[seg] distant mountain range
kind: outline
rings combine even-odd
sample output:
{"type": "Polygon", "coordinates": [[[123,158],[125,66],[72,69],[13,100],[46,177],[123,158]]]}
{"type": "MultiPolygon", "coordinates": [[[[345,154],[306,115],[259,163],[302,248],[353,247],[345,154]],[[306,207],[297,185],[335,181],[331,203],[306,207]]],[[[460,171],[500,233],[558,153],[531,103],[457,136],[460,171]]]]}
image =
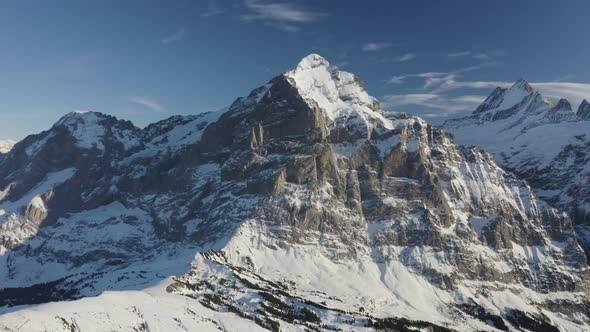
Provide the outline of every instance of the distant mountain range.
{"type": "Polygon", "coordinates": [[[519,80],[509,89],[497,88],[470,116],[446,121],[442,127],[446,131],[454,133],[459,144],[476,145],[494,154],[499,164],[529,182],[538,196],[552,205],[568,212],[576,224],[579,240],[583,242],[587,250],[590,249],[590,105],[585,99],[575,111],[567,100],[561,99],[555,104],[545,98],[525,80],[519,80]]]}
{"type": "Polygon", "coordinates": [[[579,156],[587,139],[580,124],[587,118],[587,105],[575,114],[565,101],[553,106],[522,80],[509,90],[498,89],[468,118],[446,122],[444,128],[454,131],[459,141],[490,147],[500,164],[531,182],[536,191],[550,203],[540,200],[527,182],[498,166],[493,155],[479,148],[458,146],[451,135],[415,116],[385,113],[356,76],[336,68],[314,53],[302,59],[295,69],[277,76],[222,111],[189,116],[176,116],[140,129],[129,122],[96,112],[69,112],[45,132],[25,137],[0,159],[0,330],[53,331],[123,330],[136,331],[331,331],[337,330],[444,331],[495,331],[499,330],[584,331],[590,327],[589,267],[569,216],[551,206],[583,208],[587,189],[579,156]],[[536,170],[566,171],[555,193],[527,173],[537,162],[536,170]],[[543,135],[547,126],[562,126],[560,134],[543,135]],[[564,191],[573,200],[554,200],[564,191]],[[501,136],[514,130],[527,135],[501,136]],[[479,141],[476,132],[491,136],[479,141]],[[580,176],[580,182],[567,178],[571,175],[580,176]]]}

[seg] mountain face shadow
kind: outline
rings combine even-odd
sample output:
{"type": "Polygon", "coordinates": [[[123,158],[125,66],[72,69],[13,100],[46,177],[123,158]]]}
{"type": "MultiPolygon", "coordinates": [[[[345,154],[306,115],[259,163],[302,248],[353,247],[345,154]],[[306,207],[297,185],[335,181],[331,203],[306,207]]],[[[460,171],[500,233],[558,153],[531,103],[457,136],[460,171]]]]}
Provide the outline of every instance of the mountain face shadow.
{"type": "Polygon", "coordinates": [[[212,190],[222,182],[219,164],[226,155],[204,155],[202,146],[196,143],[178,145],[165,135],[182,128],[185,140],[190,141],[204,129],[209,114],[171,118],[151,125],[142,132],[131,124],[100,113],[96,114],[68,114],[49,130],[26,138],[17,144],[9,154],[0,155],[0,211],[0,285],[0,314],[20,310],[25,306],[99,295],[105,291],[140,290],[154,286],[172,276],[186,273],[196,254],[201,251],[222,248],[240,224],[241,218],[223,218],[224,213],[239,208],[224,204],[227,200],[223,193],[212,190]],[[86,132],[84,138],[93,142],[88,146],[80,147],[81,138],[72,136],[80,131],[104,132],[104,136],[92,137],[86,132]],[[67,127],[64,123],[75,122],[75,127],[67,127]],[[129,137],[119,140],[122,132],[129,137]]]}
{"type": "MultiPolygon", "coordinates": [[[[157,238],[158,226],[154,232],[144,239],[132,236],[119,243],[114,243],[100,250],[92,248],[101,242],[89,243],[87,247],[80,247],[77,251],[66,254],[52,243],[51,237],[60,237],[64,227],[60,218],[56,223],[46,225],[42,223],[38,233],[4,253],[0,269],[3,279],[4,287],[0,288],[0,314],[16,311],[35,305],[50,302],[75,300],[85,297],[97,296],[107,291],[143,290],[164,282],[169,278],[187,273],[195,256],[204,251],[223,248],[237,228],[238,224],[222,227],[215,225],[197,225],[197,227],[208,228],[210,232],[225,236],[215,236],[216,240],[212,241],[213,236],[194,233],[181,240],[157,238]],[[126,251],[132,246],[136,246],[137,250],[126,251]],[[45,250],[47,254],[39,254],[45,250]]],[[[113,216],[99,221],[106,226],[96,230],[88,229],[89,234],[94,231],[98,233],[109,232],[114,237],[120,236],[118,224],[114,223],[113,216]]],[[[153,221],[148,219],[142,222],[150,225],[153,221]]],[[[108,205],[120,205],[119,201],[108,205]]],[[[93,240],[90,236],[85,240],[93,240]]]]}

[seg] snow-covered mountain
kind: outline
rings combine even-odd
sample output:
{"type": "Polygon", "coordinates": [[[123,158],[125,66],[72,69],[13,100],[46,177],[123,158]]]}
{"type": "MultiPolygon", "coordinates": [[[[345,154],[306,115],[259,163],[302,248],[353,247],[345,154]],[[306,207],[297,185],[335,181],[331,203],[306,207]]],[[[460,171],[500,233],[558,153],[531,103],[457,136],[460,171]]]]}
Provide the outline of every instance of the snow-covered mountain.
{"type": "Polygon", "coordinates": [[[70,113],[45,132],[25,138],[0,160],[0,329],[36,331],[78,331],[111,330],[152,331],[221,330],[236,331],[264,329],[289,331],[322,330],[504,330],[583,331],[589,328],[588,265],[568,217],[537,198],[528,185],[496,165],[492,156],[482,150],[457,146],[450,136],[419,118],[403,114],[386,116],[354,75],[333,67],[319,55],[307,55],[294,70],[279,75],[222,111],[186,117],[172,117],[141,130],[128,123],[100,113],[70,113]]]}
{"type": "Polygon", "coordinates": [[[529,182],[538,196],[555,206],[569,212],[574,220],[580,239],[584,241],[586,248],[590,248],[590,105],[585,99],[575,111],[567,100],[561,99],[555,104],[545,98],[524,80],[519,80],[509,89],[497,88],[470,116],[446,121],[442,127],[446,131],[454,133],[459,144],[475,145],[494,154],[500,164],[529,182]]]}
{"type": "Polygon", "coordinates": [[[10,140],[0,140],[0,154],[4,154],[9,152],[16,143],[16,141],[10,140]]]}

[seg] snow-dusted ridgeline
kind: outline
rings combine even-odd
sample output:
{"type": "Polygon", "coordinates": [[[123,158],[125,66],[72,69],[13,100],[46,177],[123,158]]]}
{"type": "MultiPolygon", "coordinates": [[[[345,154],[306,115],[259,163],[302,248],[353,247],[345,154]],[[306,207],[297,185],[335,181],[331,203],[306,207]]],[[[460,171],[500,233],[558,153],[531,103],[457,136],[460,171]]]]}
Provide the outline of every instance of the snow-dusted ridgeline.
{"type": "Polygon", "coordinates": [[[579,236],[587,248],[590,248],[590,183],[590,116],[590,106],[585,99],[575,111],[567,100],[561,99],[555,104],[544,97],[524,80],[519,80],[509,89],[497,88],[472,115],[459,119],[449,120],[442,126],[444,130],[455,134],[458,144],[475,145],[494,154],[500,164],[529,182],[538,196],[555,206],[568,212],[575,221],[579,236]]]}
{"type": "Polygon", "coordinates": [[[0,216],[0,271],[1,327],[7,329],[83,331],[96,329],[129,330],[224,330],[264,329],[292,331],[341,329],[346,330],[420,329],[459,330],[533,329],[582,331],[588,328],[587,267],[585,255],[578,244],[569,218],[536,198],[528,185],[496,165],[491,155],[478,149],[457,147],[452,138],[419,118],[401,114],[384,116],[377,101],[368,95],[357,77],[333,67],[317,54],[304,58],[294,70],[278,76],[221,112],[165,120],[141,130],[129,123],[98,113],[70,113],[48,131],[25,138],[8,154],[0,157],[0,207],[8,212],[0,216]]]}

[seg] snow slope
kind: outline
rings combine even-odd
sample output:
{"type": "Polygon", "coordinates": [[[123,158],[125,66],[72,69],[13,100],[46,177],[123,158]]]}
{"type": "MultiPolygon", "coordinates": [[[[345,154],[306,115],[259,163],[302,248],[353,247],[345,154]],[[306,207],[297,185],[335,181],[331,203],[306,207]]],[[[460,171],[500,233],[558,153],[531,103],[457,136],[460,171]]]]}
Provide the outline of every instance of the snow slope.
{"type": "MultiPolygon", "coordinates": [[[[294,331],[319,330],[483,330],[532,329],[582,331],[588,329],[587,300],[589,269],[568,217],[539,200],[527,184],[500,168],[488,152],[456,145],[452,137],[417,117],[401,114],[385,115],[355,76],[332,67],[324,58],[314,54],[304,58],[294,70],[281,74],[220,112],[168,119],[142,129],[102,114],[75,113],[67,115],[48,131],[27,137],[0,159],[0,207],[20,223],[15,227],[0,226],[0,325],[5,329],[81,331],[92,330],[233,330],[258,329],[294,331]]],[[[493,105],[503,105],[501,90],[493,105]]],[[[501,118],[504,113],[493,106],[494,114],[501,118]]],[[[524,94],[525,84],[512,93],[524,94]]]]}
{"type": "Polygon", "coordinates": [[[454,133],[458,143],[466,145],[475,145],[493,153],[499,163],[530,182],[538,195],[555,206],[568,211],[579,226],[581,234],[585,233],[581,228],[587,228],[587,224],[590,220],[590,133],[590,123],[586,115],[588,107],[585,100],[575,112],[567,100],[562,99],[555,105],[543,97],[527,83],[521,80],[508,90],[497,88],[472,115],[461,119],[447,120],[442,127],[447,131],[454,133]],[[500,106],[495,105],[501,101],[500,106]]]}

